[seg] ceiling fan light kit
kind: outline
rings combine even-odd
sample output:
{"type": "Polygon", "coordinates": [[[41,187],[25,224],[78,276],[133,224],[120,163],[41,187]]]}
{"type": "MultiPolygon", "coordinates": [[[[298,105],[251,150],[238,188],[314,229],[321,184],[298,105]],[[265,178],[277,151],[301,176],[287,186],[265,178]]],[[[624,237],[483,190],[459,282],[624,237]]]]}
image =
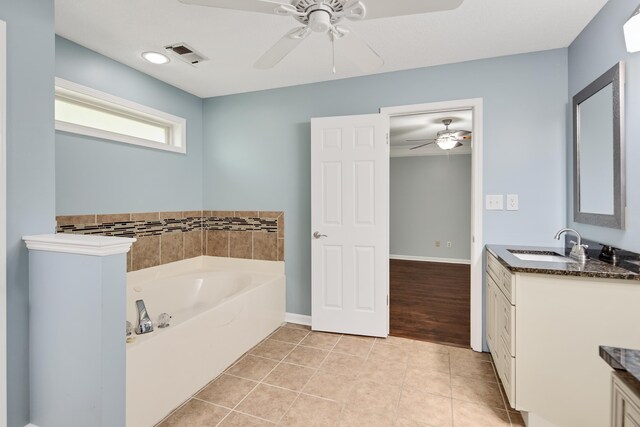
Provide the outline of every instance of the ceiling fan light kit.
{"type": "Polygon", "coordinates": [[[441,150],[450,150],[462,146],[462,141],[470,140],[472,132],[467,130],[448,130],[453,121],[452,119],[443,119],[442,122],[445,127],[445,129],[437,133],[435,139],[426,139],[406,140],[408,142],[431,141],[409,148],[413,150],[436,143],[441,150]]]}
{"type": "Polygon", "coordinates": [[[224,0],[179,0],[181,3],[218,8],[273,14],[292,17],[304,25],[287,33],[255,63],[254,68],[265,69],[273,68],[298,46],[312,32],[327,34],[335,50],[335,42],[340,39],[347,57],[365,72],[374,72],[384,65],[384,60],[374,49],[347,28],[337,26],[344,19],[355,21],[454,9],[460,6],[463,0],[392,0],[224,0]]]}

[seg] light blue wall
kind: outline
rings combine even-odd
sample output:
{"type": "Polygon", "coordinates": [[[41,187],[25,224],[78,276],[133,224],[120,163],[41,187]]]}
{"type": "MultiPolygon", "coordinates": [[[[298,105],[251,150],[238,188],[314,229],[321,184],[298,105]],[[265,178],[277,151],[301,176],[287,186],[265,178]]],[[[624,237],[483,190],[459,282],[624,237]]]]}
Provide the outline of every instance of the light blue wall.
{"type": "MultiPolygon", "coordinates": [[[[626,173],[627,196],[626,230],[617,230],[576,223],[573,222],[572,159],[573,152],[572,139],[572,129],[568,130],[567,144],[568,196],[567,201],[568,224],[582,233],[583,237],[636,252],[640,251],[640,170],[637,166],[637,162],[640,157],[640,123],[637,119],[640,114],[640,53],[627,54],[624,39],[623,26],[638,5],[638,0],[610,0],[578,37],[569,48],[569,99],[619,61],[624,61],[626,66],[626,76],[625,105],[626,111],[625,130],[627,175],[626,173]]],[[[573,116],[570,112],[568,124],[573,116]]]]}
{"type": "Polygon", "coordinates": [[[202,210],[202,154],[202,103],[201,99],[63,38],[56,37],[55,73],[58,77],[136,102],[187,119],[187,155],[181,154],[60,132],[56,132],[56,211],[57,215],[72,214],[164,211],[202,210]]]}
{"type": "Polygon", "coordinates": [[[287,310],[294,313],[311,314],[310,281],[310,117],[375,113],[379,107],[482,97],[484,101],[484,192],[490,194],[520,194],[519,212],[484,212],[484,243],[552,245],[554,233],[566,224],[566,162],[567,50],[560,49],[549,51],[483,60],[243,94],[207,99],[204,103],[204,208],[208,209],[285,210],[286,216],[287,310]]]}
{"type": "Polygon", "coordinates": [[[55,203],[53,94],[54,74],[54,2],[50,0],[0,0],[0,19],[6,21],[8,38],[7,53],[7,272],[7,323],[8,427],[22,427],[29,423],[29,311],[28,254],[21,237],[25,235],[54,232],[55,203]]]}
{"type": "Polygon", "coordinates": [[[471,155],[448,155],[392,158],[390,165],[390,254],[397,255],[470,260],[471,208],[471,155]],[[435,247],[435,240],[441,241],[441,247],[435,247]],[[446,244],[449,240],[453,244],[450,249],[446,244]]]}

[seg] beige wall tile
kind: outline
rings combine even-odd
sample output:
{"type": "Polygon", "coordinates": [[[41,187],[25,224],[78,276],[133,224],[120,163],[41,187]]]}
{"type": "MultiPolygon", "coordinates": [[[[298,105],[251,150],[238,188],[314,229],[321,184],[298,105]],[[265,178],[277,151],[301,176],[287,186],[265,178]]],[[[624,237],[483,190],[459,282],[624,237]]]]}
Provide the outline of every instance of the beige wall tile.
{"type": "Polygon", "coordinates": [[[235,215],[236,217],[247,218],[251,218],[258,217],[259,212],[257,211],[235,211],[235,215]]]}
{"type": "Polygon", "coordinates": [[[277,261],[285,261],[285,240],[278,237],[277,242],[277,261]]]}
{"type": "Polygon", "coordinates": [[[127,272],[132,271],[132,250],[130,249],[127,253],[126,259],[127,267],[127,272]]]}
{"type": "Polygon", "coordinates": [[[215,217],[223,218],[230,217],[234,217],[236,212],[232,211],[208,211],[208,216],[215,217]]]}
{"type": "Polygon", "coordinates": [[[203,255],[203,230],[196,230],[198,231],[193,231],[182,233],[184,241],[184,258],[187,259],[203,255]]]}
{"type": "Polygon", "coordinates": [[[203,216],[203,211],[184,211],[182,215],[186,218],[199,217],[203,216]]]}
{"type": "Polygon", "coordinates": [[[96,215],[70,215],[66,216],[56,216],[57,226],[68,225],[93,224],[97,223],[96,222],[96,215]]]}
{"type": "Polygon", "coordinates": [[[184,218],[184,212],[182,211],[176,211],[172,212],[160,212],[159,215],[159,219],[180,219],[184,218]]]}
{"type": "Polygon", "coordinates": [[[210,256],[225,257],[229,257],[229,231],[224,231],[213,230],[211,231],[206,231],[206,255],[210,256]]]}
{"type": "Polygon", "coordinates": [[[131,214],[127,213],[123,213],[125,214],[101,214],[97,215],[97,222],[98,224],[118,222],[123,222],[130,221],[131,217],[131,214]]]}
{"type": "Polygon", "coordinates": [[[277,259],[277,238],[276,233],[260,232],[252,232],[253,244],[253,259],[276,261],[277,259]]]}
{"type": "Polygon", "coordinates": [[[252,232],[241,232],[231,231],[230,234],[230,238],[229,242],[230,246],[230,257],[235,258],[252,259],[252,232]]]}
{"type": "Polygon", "coordinates": [[[285,219],[284,212],[278,219],[278,234],[277,232],[278,238],[284,238],[285,236],[285,219]]]}
{"type": "Polygon", "coordinates": [[[161,264],[164,264],[177,261],[184,259],[184,252],[183,233],[181,232],[164,233],[161,237],[161,264]]]}
{"type": "Polygon", "coordinates": [[[159,214],[159,212],[150,212],[148,213],[132,213],[131,216],[131,220],[136,221],[156,221],[160,219],[159,214]]]}
{"type": "Polygon", "coordinates": [[[136,242],[132,246],[132,270],[134,271],[154,266],[160,265],[160,236],[148,236],[146,237],[138,237],[136,242]]]}
{"type": "Polygon", "coordinates": [[[194,399],[192,399],[177,410],[161,423],[157,427],[200,426],[216,426],[230,411],[224,408],[194,399]]]}
{"type": "Polygon", "coordinates": [[[259,217],[262,218],[276,218],[280,217],[283,213],[282,211],[259,211],[259,217]]]}

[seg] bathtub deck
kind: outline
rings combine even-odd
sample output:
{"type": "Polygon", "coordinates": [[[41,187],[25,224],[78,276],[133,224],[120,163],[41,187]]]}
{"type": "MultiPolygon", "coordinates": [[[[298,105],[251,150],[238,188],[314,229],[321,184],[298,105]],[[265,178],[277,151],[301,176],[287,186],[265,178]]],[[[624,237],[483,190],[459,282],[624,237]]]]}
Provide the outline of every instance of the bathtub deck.
{"type": "Polygon", "coordinates": [[[489,354],[477,354],[470,350],[395,337],[380,339],[311,332],[308,327],[287,323],[242,357],[223,373],[166,418],[159,426],[268,426],[279,425],[302,426],[343,426],[358,425],[381,426],[429,425],[478,426],[524,426],[521,416],[508,406],[489,354]]]}

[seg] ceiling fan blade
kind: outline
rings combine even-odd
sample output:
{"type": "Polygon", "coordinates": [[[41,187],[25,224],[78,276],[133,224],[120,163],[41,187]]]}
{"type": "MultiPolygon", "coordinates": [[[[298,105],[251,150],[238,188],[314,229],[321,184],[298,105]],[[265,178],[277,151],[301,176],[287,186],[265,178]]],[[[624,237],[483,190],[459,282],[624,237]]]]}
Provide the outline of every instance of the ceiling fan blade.
{"type": "Polygon", "coordinates": [[[454,135],[455,135],[456,138],[461,138],[469,135],[473,132],[466,130],[462,130],[460,131],[456,131],[454,135]]]}
{"type": "Polygon", "coordinates": [[[437,140],[435,139],[423,138],[421,139],[407,139],[406,142],[418,142],[427,141],[431,141],[433,142],[437,140]]]}
{"type": "Polygon", "coordinates": [[[254,67],[260,69],[267,69],[272,68],[276,65],[297,47],[311,32],[310,27],[299,27],[292,30],[285,35],[254,64],[254,67]]]}
{"type": "Polygon", "coordinates": [[[228,9],[246,11],[273,14],[278,12],[276,12],[283,4],[286,7],[291,7],[291,2],[284,0],[179,0],[179,2],[190,5],[195,5],[206,6],[216,8],[228,9]]]}
{"type": "Polygon", "coordinates": [[[362,71],[369,72],[376,71],[384,65],[384,61],[380,55],[365,41],[358,36],[351,30],[341,26],[336,26],[333,33],[334,37],[337,35],[336,44],[336,49],[341,49],[343,55],[358,66],[362,71]]]}
{"type": "Polygon", "coordinates": [[[367,0],[365,4],[366,6],[366,14],[364,19],[374,19],[397,16],[428,13],[455,9],[461,5],[464,0],[396,0],[392,1],[386,0],[367,0]]]}
{"type": "Polygon", "coordinates": [[[423,144],[410,148],[410,150],[414,150],[425,146],[433,144],[435,142],[430,142],[423,144]]]}

